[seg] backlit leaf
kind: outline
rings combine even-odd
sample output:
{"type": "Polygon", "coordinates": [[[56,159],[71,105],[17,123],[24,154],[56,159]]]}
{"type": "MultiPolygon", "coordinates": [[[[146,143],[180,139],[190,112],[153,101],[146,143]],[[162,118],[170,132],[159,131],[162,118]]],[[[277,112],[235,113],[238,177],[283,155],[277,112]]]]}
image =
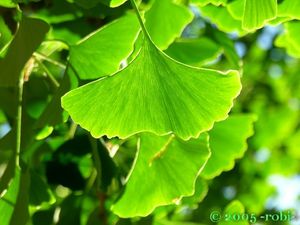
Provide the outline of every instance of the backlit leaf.
{"type": "Polygon", "coordinates": [[[245,1],[245,5],[243,19],[242,25],[244,29],[251,31],[258,29],[264,26],[264,24],[270,20],[275,18],[277,13],[277,0],[263,0],[265,1],[257,0],[243,0],[245,1]]]}
{"type": "Polygon", "coordinates": [[[207,38],[201,38],[197,39],[181,39],[177,40],[169,46],[169,48],[164,52],[172,58],[177,60],[177,61],[190,65],[196,66],[200,66],[216,58],[217,58],[217,56],[221,54],[222,50],[216,43],[207,38]]]}
{"type": "Polygon", "coordinates": [[[207,179],[211,179],[220,174],[221,172],[231,170],[234,166],[234,160],[242,157],[247,149],[247,144],[246,140],[253,134],[253,125],[254,117],[250,115],[241,115],[233,115],[227,118],[226,120],[216,123],[211,131],[209,131],[210,139],[211,156],[206,165],[201,176],[207,179]]]}
{"type": "Polygon", "coordinates": [[[145,25],[153,41],[160,49],[164,50],[173,42],[175,38],[180,36],[187,24],[191,22],[193,18],[193,14],[189,10],[187,7],[173,3],[172,0],[155,0],[150,10],[146,12],[145,17],[146,21],[145,25]]]}
{"type": "Polygon", "coordinates": [[[71,46],[70,53],[70,62],[72,66],[78,74],[81,79],[93,79],[109,75],[119,70],[120,66],[122,60],[127,58],[133,50],[135,40],[137,37],[139,29],[138,21],[135,15],[131,14],[114,21],[83,39],[78,45],[71,46]]]}
{"type": "MultiPolygon", "coordinates": [[[[245,209],[242,203],[236,200],[234,201],[233,201],[228,205],[226,207],[223,213],[223,215],[222,220],[217,224],[220,225],[246,225],[250,224],[247,222],[250,221],[251,217],[250,213],[248,216],[250,217],[249,218],[243,219],[242,215],[245,213],[245,209]]],[[[251,223],[255,223],[257,221],[254,221],[251,223]]]]}
{"type": "Polygon", "coordinates": [[[230,71],[225,74],[218,71],[191,67],[174,61],[159,50],[146,38],[138,55],[132,63],[124,69],[114,75],[90,83],[67,93],[62,99],[62,106],[71,116],[74,121],[91,132],[94,137],[104,136],[126,138],[134,134],[147,131],[160,135],[172,133],[183,139],[188,139],[192,137],[198,137],[200,133],[211,128],[214,122],[225,119],[232,105],[233,100],[239,93],[241,87],[238,72],[230,71]]]}
{"type": "Polygon", "coordinates": [[[187,142],[182,141],[172,136],[158,137],[151,134],[143,134],[141,137],[137,155],[126,185],[124,194],[112,208],[115,213],[121,217],[125,217],[144,216],[149,214],[158,206],[173,204],[180,200],[184,196],[188,196],[193,195],[196,178],[208,159],[210,154],[208,146],[208,138],[207,134],[201,135],[199,139],[192,139],[187,142]],[[148,180],[145,182],[145,177],[148,180]]]}
{"type": "Polygon", "coordinates": [[[295,19],[300,19],[300,13],[299,15],[300,7],[300,1],[290,0],[283,0],[278,6],[278,16],[285,17],[289,17],[295,19]]]}
{"type": "Polygon", "coordinates": [[[294,57],[299,58],[300,56],[300,38],[299,34],[300,30],[300,22],[298,21],[292,21],[284,24],[284,29],[285,27],[284,33],[279,36],[276,40],[276,45],[280,47],[285,47],[287,50],[288,54],[289,54],[294,57]]]}

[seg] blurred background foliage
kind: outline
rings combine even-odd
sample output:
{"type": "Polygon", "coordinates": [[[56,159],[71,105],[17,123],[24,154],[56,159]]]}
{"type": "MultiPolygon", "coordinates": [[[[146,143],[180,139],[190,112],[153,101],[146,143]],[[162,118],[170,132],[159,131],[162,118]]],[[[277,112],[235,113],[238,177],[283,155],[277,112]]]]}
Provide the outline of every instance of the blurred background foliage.
{"type": "MultiPolygon", "coordinates": [[[[216,210],[222,212],[234,200],[241,212],[254,213],[258,216],[263,214],[290,210],[295,213],[300,209],[300,125],[299,113],[300,105],[300,62],[300,26],[299,17],[300,5],[297,0],[278,0],[275,11],[266,14],[261,23],[255,24],[248,20],[243,11],[244,0],[179,0],[173,1],[188,10],[190,14],[182,25],[185,29],[181,34],[177,31],[170,43],[158,46],[174,59],[190,65],[221,70],[235,69],[240,71],[243,89],[233,108],[231,113],[248,113],[256,115],[254,134],[248,141],[248,148],[244,156],[236,161],[233,169],[222,173],[213,179],[198,178],[196,185],[196,192],[193,197],[185,198],[176,205],[162,206],[155,209],[153,213],[144,218],[121,219],[111,212],[110,207],[119,197],[135,156],[137,139],[133,137],[125,140],[102,138],[98,142],[91,138],[88,133],[72,122],[60,106],[60,98],[64,93],[97,77],[85,77],[80,64],[74,56],[74,65],[69,53],[76,55],[80,40],[116,19],[123,17],[131,8],[130,3],[125,1],[93,0],[0,0],[0,57],[4,58],[23,17],[39,18],[50,24],[50,30],[45,39],[33,53],[25,68],[23,103],[22,124],[22,159],[27,166],[25,175],[16,172],[7,192],[3,192],[7,178],[3,175],[9,166],[14,146],[15,88],[9,87],[0,87],[0,161],[1,186],[0,217],[1,224],[64,225],[93,225],[97,224],[136,225],[190,225],[211,224],[210,213],[216,210]],[[93,152],[99,156],[99,165],[94,167],[93,152]],[[30,172],[30,179],[25,178],[30,172]],[[28,207],[29,214],[24,213],[28,207]]],[[[179,23],[182,18],[158,7],[152,14],[159,18],[167,18],[169,13],[172,20],[179,23]]],[[[100,70],[102,55],[96,53],[89,58],[97,63],[90,70],[100,70]]],[[[140,8],[147,12],[156,1],[140,1],[140,8]]],[[[156,20],[154,26],[159,27],[159,35],[164,36],[165,22],[160,24],[156,20]]],[[[133,49],[135,34],[124,53],[126,57],[133,49]]],[[[134,33],[134,27],[128,25],[118,36],[125,38],[127,29],[134,33]]],[[[139,45],[139,37],[135,43],[135,49],[127,60],[129,62],[135,55],[139,45]]],[[[295,218],[294,222],[274,222],[274,224],[300,224],[295,218]]],[[[34,38],[35,27],[31,27],[32,31],[26,39],[34,38]]],[[[233,126],[230,132],[234,133],[240,131],[233,126]]],[[[97,45],[92,44],[86,48],[96,49],[97,45]]],[[[120,68],[114,68],[109,68],[109,74],[120,68]]],[[[117,55],[118,46],[112,53],[117,55]]],[[[151,28],[151,15],[148,23],[151,28]]],[[[21,54],[17,48],[16,55],[21,54]]],[[[112,40],[109,44],[114,48],[112,40]]]]}

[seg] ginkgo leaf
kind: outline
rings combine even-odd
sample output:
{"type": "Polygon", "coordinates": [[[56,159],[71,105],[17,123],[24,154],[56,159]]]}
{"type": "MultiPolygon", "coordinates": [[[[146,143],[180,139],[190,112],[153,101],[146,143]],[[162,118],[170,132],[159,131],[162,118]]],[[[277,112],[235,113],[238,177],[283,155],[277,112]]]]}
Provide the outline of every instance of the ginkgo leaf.
{"type": "Polygon", "coordinates": [[[219,225],[247,225],[249,224],[248,221],[251,221],[251,223],[254,223],[258,220],[252,217],[252,215],[249,215],[249,218],[246,219],[242,218],[242,214],[243,216],[245,212],[245,209],[243,205],[240,201],[236,200],[235,200],[226,206],[226,207],[223,213],[224,217],[218,224],[219,225]]]}
{"type": "Polygon", "coordinates": [[[43,21],[38,19],[23,17],[18,30],[8,49],[6,54],[4,58],[0,60],[0,86],[16,86],[19,78],[24,67],[27,61],[29,60],[33,53],[43,40],[45,36],[49,29],[49,25],[43,21]]]}
{"type": "Polygon", "coordinates": [[[300,1],[290,0],[283,0],[278,6],[278,16],[285,17],[289,17],[294,19],[298,19],[299,21],[300,17],[299,11],[300,9],[300,1]]]}
{"type": "Polygon", "coordinates": [[[234,19],[238,20],[242,20],[243,18],[244,9],[245,5],[245,1],[241,0],[236,0],[238,1],[233,1],[226,5],[226,7],[228,11],[234,19]]]}
{"type": "Polygon", "coordinates": [[[138,150],[134,164],[132,168],[125,188],[125,192],[112,208],[113,212],[122,217],[146,216],[152,212],[156,207],[164,205],[173,204],[180,200],[184,196],[189,196],[193,195],[197,177],[209,157],[210,153],[208,146],[208,134],[203,134],[197,139],[192,139],[186,142],[171,136],[160,137],[150,134],[143,134],[140,139],[138,150]],[[144,181],[146,177],[147,182],[144,181]]]}
{"type": "Polygon", "coordinates": [[[70,62],[73,68],[74,68],[81,79],[94,79],[111,74],[119,70],[120,66],[122,60],[127,58],[133,50],[135,40],[137,37],[140,29],[137,18],[134,14],[130,14],[114,21],[83,39],[78,45],[71,46],[70,53],[70,62]]]}
{"type": "Polygon", "coordinates": [[[265,1],[257,0],[243,0],[245,1],[245,5],[242,24],[243,28],[249,31],[254,31],[252,30],[258,29],[264,26],[266,22],[275,18],[277,14],[277,0],[263,0],[265,1]]]}
{"type": "Polygon", "coordinates": [[[177,60],[180,62],[190,65],[196,66],[200,66],[216,58],[220,55],[222,51],[221,47],[211,40],[207,38],[201,38],[197,39],[179,39],[172,43],[169,47],[165,52],[168,55],[172,58],[177,60]]]}
{"type": "Polygon", "coordinates": [[[173,42],[175,38],[180,36],[187,24],[191,22],[193,18],[193,14],[187,7],[173,3],[172,0],[155,0],[150,10],[146,12],[145,17],[146,21],[145,25],[153,41],[160,49],[164,50],[173,42]]]}
{"type": "Polygon", "coordinates": [[[206,5],[208,6],[201,7],[199,8],[204,17],[206,17],[211,21],[217,25],[220,30],[227,32],[236,32],[241,36],[247,33],[247,32],[242,29],[242,23],[241,21],[234,18],[233,18],[226,7],[219,6],[219,7],[212,5],[206,5]]]}
{"type": "Polygon", "coordinates": [[[233,115],[227,118],[226,120],[216,123],[211,131],[209,131],[210,139],[211,156],[206,165],[201,176],[207,179],[211,179],[219,175],[222,171],[227,171],[233,168],[235,159],[242,157],[247,149],[247,144],[246,140],[253,134],[253,122],[255,117],[251,115],[245,115],[241,114],[239,115],[233,115]]]}
{"type": "Polygon", "coordinates": [[[214,122],[225,119],[232,105],[233,99],[239,94],[241,87],[238,72],[230,71],[225,74],[218,71],[190,67],[172,60],[158,49],[146,38],[144,44],[135,60],[127,67],[114,75],[95,81],[71,91],[62,97],[62,106],[71,116],[75,122],[91,132],[94,137],[104,136],[126,138],[134,134],[147,131],[160,135],[172,133],[183,139],[188,139],[192,137],[198,137],[200,133],[211,128],[214,122]]]}
{"type": "Polygon", "coordinates": [[[284,24],[285,31],[284,32],[284,33],[279,36],[276,40],[275,44],[280,47],[285,47],[290,55],[294,57],[299,58],[300,56],[300,39],[299,35],[300,29],[300,22],[298,21],[292,21],[284,24]]]}

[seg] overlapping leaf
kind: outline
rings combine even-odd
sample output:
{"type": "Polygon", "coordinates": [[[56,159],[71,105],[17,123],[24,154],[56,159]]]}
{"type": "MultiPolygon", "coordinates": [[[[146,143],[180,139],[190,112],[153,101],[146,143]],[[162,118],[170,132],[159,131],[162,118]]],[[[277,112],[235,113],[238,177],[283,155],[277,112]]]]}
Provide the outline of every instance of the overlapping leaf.
{"type": "Polygon", "coordinates": [[[220,30],[227,32],[236,32],[240,35],[243,35],[247,33],[247,32],[243,30],[242,25],[242,21],[237,19],[233,18],[226,7],[223,7],[219,6],[219,7],[212,5],[206,5],[208,6],[200,7],[200,11],[202,12],[203,16],[209,18],[209,20],[216,24],[220,30]]]}
{"type": "Polygon", "coordinates": [[[254,117],[250,115],[244,115],[235,115],[231,116],[225,120],[220,122],[216,123],[211,131],[209,131],[210,139],[211,156],[206,165],[203,171],[202,176],[207,179],[211,179],[218,175],[223,171],[226,171],[232,169],[234,165],[234,160],[243,156],[243,155],[247,149],[247,144],[246,140],[253,134],[253,125],[254,117]]]}
{"type": "Polygon", "coordinates": [[[278,16],[287,17],[289,17],[295,19],[300,19],[300,13],[299,15],[300,7],[300,1],[290,0],[283,0],[278,6],[278,16]]]}
{"type": "Polygon", "coordinates": [[[49,28],[49,27],[45,22],[41,20],[23,17],[18,30],[14,38],[9,47],[8,51],[5,56],[5,58],[0,61],[0,86],[16,86],[22,70],[27,62],[30,58],[32,54],[40,44],[43,40],[49,28]]]}
{"type": "Polygon", "coordinates": [[[197,39],[179,39],[174,42],[169,47],[165,52],[168,55],[172,58],[177,60],[180,62],[190,65],[196,66],[200,66],[216,58],[220,55],[222,51],[221,47],[214,42],[207,38],[201,38],[197,39]]]}
{"type": "Polygon", "coordinates": [[[277,0],[263,0],[265,1],[257,0],[243,0],[245,1],[245,5],[242,25],[244,29],[251,31],[263,27],[265,23],[276,17],[277,13],[277,0]]]}
{"type": "Polygon", "coordinates": [[[289,54],[294,57],[299,58],[300,56],[300,38],[299,34],[300,30],[300,22],[298,21],[292,21],[284,24],[285,31],[284,32],[284,33],[279,36],[276,40],[276,45],[280,47],[285,47],[287,50],[288,54],[289,54]]]}
{"type": "Polygon", "coordinates": [[[146,12],[145,16],[146,22],[145,24],[150,35],[153,41],[160,49],[164,50],[173,42],[176,37],[180,36],[187,24],[191,22],[193,18],[191,11],[187,7],[176,4],[171,1],[173,0],[155,0],[150,10],[146,12]]]}
{"type": "Polygon", "coordinates": [[[70,52],[70,62],[78,74],[81,79],[94,79],[111,74],[119,70],[120,66],[122,60],[127,58],[133,50],[134,43],[139,31],[139,26],[138,21],[135,15],[131,14],[123,17],[107,25],[84,39],[77,45],[71,47],[70,52]]]}
{"type": "Polygon", "coordinates": [[[149,214],[153,211],[155,207],[163,205],[174,204],[184,196],[191,196],[194,192],[194,187],[197,176],[205,164],[210,154],[208,146],[208,137],[205,133],[197,139],[192,139],[189,141],[185,142],[172,136],[158,137],[151,134],[143,134],[140,139],[140,143],[135,161],[126,185],[125,192],[112,209],[115,213],[121,217],[125,217],[144,216],[149,214]]]}

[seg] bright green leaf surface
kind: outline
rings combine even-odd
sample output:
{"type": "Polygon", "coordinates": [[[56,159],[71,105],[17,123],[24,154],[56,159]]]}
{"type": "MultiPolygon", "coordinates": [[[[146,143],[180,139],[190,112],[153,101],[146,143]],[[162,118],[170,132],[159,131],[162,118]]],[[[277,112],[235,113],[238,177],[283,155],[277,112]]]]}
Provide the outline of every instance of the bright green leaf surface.
{"type": "Polygon", "coordinates": [[[181,202],[182,202],[183,205],[188,205],[191,207],[197,207],[200,202],[205,198],[208,192],[208,185],[206,181],[200,177],[198,177],[195,186],[195,192],[192,196],[184,197],[181,202]]]}
{"type": "MultiPolygon", "coordinates": [[[[223,217],[222,221],[219,222],[218,225],[249,225],[248,220],[244,220],[240,217],[240,219],[238,219],[239,217],[237,216],[236,215],[233,219],[234,214],[241,215],[245,213],[245,209],[242,203],[236,200],[234,201],[233,201],[228,205],[226,207],[222,215],[228,215],[226,217],[224,216],[223,217]],[[227,222],[225,218],[228,218],[228,220],[227,222]],[[234,219],[237,218],[236,220],[234,219]]],[[[249,219],[250,221],[250,217],[249,215],[249,219]]]]}
{"type": "Polygon", "coordinates": [[[208,6],[200,7],[200,11],[202,12],[203,16],[207,18],[218,26],[220,30],[227,32],[236,32],[240,35],[243,35],[247,32],[242,29],[242,22],[239,20],[233,18],[226,7],[219,7],[211,5],[206,5],[208,6]]]}
{"type": "Polygon", "coordinates": [[[197,39],[181,39],[177,40],[169,46],[169,48],[164,52],[172,58],[177,60],[178,61],[189,65],[196,66],[200,66],[214,59],[219,55],[220,55],[222,51],[220,47],[214,42],[207,38],[201,38],[197,39]]]}
{"type": "Polygon", "coordinates": [[[211,179],[218,175],[223,171],[231,170],[234,166],[234,159],[241,158],[247,149],[247,144],[246,140],[253,134],[253,125],[254,117],[249,115],[240,115],[233,115],[227,118],[226,120],[216,123],[211,131],[209,131],[210,139],[211,156],[206,165],[203,171],[202,176],[207,179],[211,179]]]}
{"type": "Polygon", "coordinates": [[[146,21],[145,25],[153,41],[160,49],[164,50],[173,42],[175,38],[180,36],[187,24],[191,22],[193,18],[193,15],[186,6],[179,5],[172,3],[172,0],[155,0],[150,10],[146,12],[145,17],[146,21]]]}
{"type": "Polygon", "coordinates": [[[16,7],[16,2],[15,4],[13,0],[1,0],[0,2],[0,6],[8,8],[12,8],[16,7]]]}
{"type": "Polygon", "coordinates": [[[300,19],[300,13],[299,15],[300,9],[300,1],[294,0],[286,0],[282,1],[278,6],[278,16],[287,17],[289,17],[295,19],[300,19]]]}
{"type": "Polygon", "coordinates": [[[244,9],[245,5],[245,1],[241,0],[236,0],[231,2],[226,6],[228,11],[234,19],[238,20],[242,20],[243,18],[244,9]]]}
{"type": "Polygon", "coordinates": [[[119,70],[121,61],[127,58],[133,50],[135,40],[138,34],[139,28],[138,20],[134,14],[129,14],[109,24],[85,38],[77,45],[71,47],[70,54],[70,62],[72,66],[76,71],[81,79],[93,79],[112,74],[118,70],[119,70]]]}
{"type": "Polygon", "coordinates": [[[300,30],[300,22],[298,21],[292,21],[284,24],[285,31],[284,32],[284,33],[279,36],[276,41],[276,45],[280,47],[284,47],[286,48],[288,53],[292,56],[298,58],[300,57],[300,38],[299,34],[300,30]]]}
{"type": "Polygon", "coordinates": [[[10,45],[7,53],[6,54],[5,58],[0,61],[0,86],[16,86],[22,70],[26,63],[30,58],[32,54],[37,48],[43,40],[49,28],[47,24],[41,20],[23,17],[18,30],[13,40],[10,45]]]}
{"type": "Polygon", "coordinates": [[[242,25],[244,29],[251,31],[258,29],[264,26],[265,23],[270,20],[275,18],[277,13],[277,0],[243,0],[245,1],[245,5],[243,19],[242,25]]]}
{"type": "Polygon", "coordinates": [[[188,139],[192,137],[198,137],[200,133],[211,128],[214,122],[225,119],[232,105],[233,99],[239,94],[241,87],[238,72],[232,71],[225,74],[218,71],[194,68],[175,62],[155,47],[149,40],[145,39],[145,43],[136,58],[129,66],[112,76],[97,80],[74,90],[62,97],[62,106],[71,116],[75,122],[91,132],[94,137],[104,136],[126,138],[134,134],[146,131],[161,135],[172,133],[183,139],[188,139]]]}
{"type": "Polygon", "coordinates": [[[208,146],[208,137],[206,134],[199,137],[199,139],[192,139],[188,142],[184,142],[171,136],[160,137],[150,134],[145,134],[141,136],[137,155],[126,185],[125,192],[112,209],[115,213],[121,217],[125,217],[144,216],[149,214],[153,211],[155,207],[164,205],[173,204],[180,200],[184,196],[189,196],[193,194],[196,179],[209,157],[210,153],[208,146]],[[145,182],[144,178],[147,178],[147,182],[145,182]]]}

